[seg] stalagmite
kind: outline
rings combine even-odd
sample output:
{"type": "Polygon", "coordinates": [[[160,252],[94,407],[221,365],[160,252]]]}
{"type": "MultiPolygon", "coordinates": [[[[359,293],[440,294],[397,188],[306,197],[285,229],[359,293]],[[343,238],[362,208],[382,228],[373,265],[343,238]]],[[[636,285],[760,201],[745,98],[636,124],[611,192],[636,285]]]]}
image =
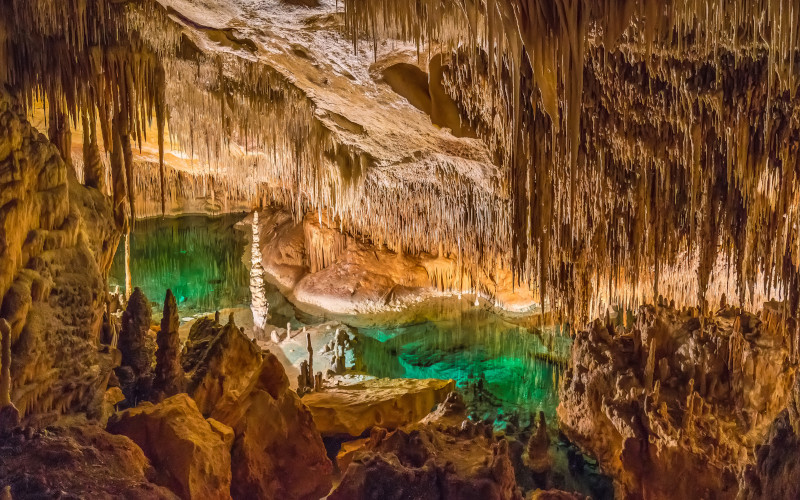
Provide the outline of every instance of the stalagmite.
{"type": "Polygon", "coordinates": [[[180,356],[179,319],[176,300],[171,290],[167,290],[164,304],[160,330],[156,338],[157,347],[156,356],[156,363],[153,384],[153,400],[157,402],[183,391],[186,385],[183,371],[180,361],[180,356]]]}

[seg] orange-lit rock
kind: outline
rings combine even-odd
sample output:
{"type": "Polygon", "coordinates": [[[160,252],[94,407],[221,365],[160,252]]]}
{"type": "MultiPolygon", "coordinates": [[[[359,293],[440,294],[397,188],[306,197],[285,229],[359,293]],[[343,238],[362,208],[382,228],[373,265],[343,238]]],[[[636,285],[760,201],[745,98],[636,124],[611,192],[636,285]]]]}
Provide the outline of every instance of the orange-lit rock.
{"type": "Polygon", "coordinates": [[[231,493],[234,499],[269,498],[291,500],[316,500],[326,495],[331,487],[332,464],[328,458],[319,433],[316,429],[311,414],[294,391],[290,390],[288,379],[282,366],[274,355],[266,354],[260,368],[253,377],[248,387],[238,396],[229,393],[212,414],[213,418],[233,428],[236,435],[232,451],[232,482],[231,493]]]}
{"type": "Polygon", "coordinates": [[[231,431],[218,422],[207,421],[201,414],[193,400],[183,393],[169,398],[156,405],[146,403],[113,416],[109,421],[108,430],[113,433],[127,436],[140,446],[153,465],[156,473],[154,481],[169,488],[183,499],[230,499],[231,485],[231,441],[229,437],[231,431]]]}

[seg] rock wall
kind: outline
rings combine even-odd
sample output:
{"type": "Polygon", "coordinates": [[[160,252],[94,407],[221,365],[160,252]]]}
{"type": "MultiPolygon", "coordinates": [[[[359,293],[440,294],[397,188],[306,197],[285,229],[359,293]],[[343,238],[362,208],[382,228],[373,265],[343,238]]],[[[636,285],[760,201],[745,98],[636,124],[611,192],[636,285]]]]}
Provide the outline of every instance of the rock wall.
{"type": "Polygon", "coordinates": [[[515,286],[511,273],[498,268],[493,274],[465,267],[457,255],[450,254],[441,249],[438,255],[427,254],[413,255],[393,252],[384,247],[372,245],[368,240],[357,238],[341,233],[335,221],[320,213],[310,213],[298,224],[288,212],[279,209],[267,208],[259,212],[258,224],[263,268],[270,277],[299,303],[339,314],[359,314],[397,311],[425,299],[446,294],[472,294],[477,291],[483,297],[491,297],[498,308],[511,312],[529,312],[537,307],[536,294],[524,287],[515,286]]]}
{"type": "Polygon", "coordinates": [[[26,121],[22,108],[10,95],[0,89],[0,304],[0,314],[11,326],[12,354],[12,400],[24,417],[36,415],[93,409],[102,397],[113,362],[111,354],[100,353],[98,343],[106,297],[106,275],[119,240],[108,201],[99,191],[81,186],[66,166],[55,147],[26,121]]]}
{"type": "Polygon", "coordinates": [[[564,375],[558,412],[563,432],[573,441],[597,457],[602,468],[615,479],[618,495],[630,498],[734,498],[738,491],[737,473],[754,460],[752,449],[763,439],[770,421],[783,407],[794,378],[793,346],[782,304],[766,303],[758,316],[725,307],[711,317],[702,317],[694,309],[679,311],[667,306],[643,306],[632,326],[597,321],[576,336],[572,349],[571,365],[564,375]]]}

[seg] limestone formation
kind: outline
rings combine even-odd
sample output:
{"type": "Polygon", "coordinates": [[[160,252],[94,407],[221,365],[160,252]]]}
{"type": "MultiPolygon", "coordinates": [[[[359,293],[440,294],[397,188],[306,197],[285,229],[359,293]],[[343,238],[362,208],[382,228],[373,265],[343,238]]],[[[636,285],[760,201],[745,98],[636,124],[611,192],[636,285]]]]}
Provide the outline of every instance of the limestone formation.
{"type": "Polygon", "coordinates": [[[212,414],[213,418],[233,428],[235,435],[232,453],[232,481],[231,494],[234,499],[265,498],[279,498],[288,500],[313,499],[324,497],[331,488],[332,464],[326,455],[326,451],[311,415],[295,392],[291,390],[284,369],[274,355],[266,353],[261,365],[246,388],[238,395],[229,393],[212,414]]]}
{"type": "Polygon", "coordinates": [[[483,437],[457,440],[457,446],[446,446],[446,442],[454,443],[453,437],[431,428],[409,430],[399,430],[389,433],[384,429],[377,428],[373,430],[363,450],[354,457],[345,470],[341,481],[328,498],[332,500],[352,500],[389,497],[406,498],[434,498],[470,500],[489,499],[522,500],[522,495],[517,487],[513,466],[509,457],[508,442],[504,440],[494,443],[483,437]]]}
{"type": "Polygon", "coordinates": [[[218,404],[227,395],[237,394],[247,387],[253,375],[261,364],[262,357],[260,349],[235,325],[232,314],[228,323],[224,326],[209,318],[202,318],[192,326],[182,355],[182,366],[188,378],[188,393],[193,398],[204,415],[211,415],[218,404]]]}
{"type": "Polygon", "coordinates": [[[534,473],[543,473],[549,471],[552,467],[552,459],[549,454],[550,439],[549,438],[544,412],[540,411],[539,414],[535,432],[531,436],[527,445],[527,464],[534,473]]]}
{"type": "Polygon", "coordinates": [[[155,482],[168,488],[184,499],[230,499],[231,483],[231,441],[223,436],[232,432],[222,424],[205,420],[192,399],[185,394],[178,394],[156,405],[146,403],[115,415],[109,422],[108,431],[127,436],[143,450],[155,469],[155,482]]]}
{"type": "Polygon", "coordinates": [[[0,318],[0,334],[1,338],[0,351],[2,355],[0,361],[0,434],[4,433],[12,429],[18,425],[20,416],[18,411],[11,401],[11,327],[5,319],[0,318]]]}
{"type": "Polygon", "coordinates": [[[427,415],[454,390],[455,382],[451,380],[375,379],[348,385],[331,386],[320,392],[313,392],[303,396],[302,400],[311,412],[317,428],[323,436],[349,435],[359,436],[377,426],[392,430],[419,421],[427,415]]]}
{"type": "Polygon", "coordinates": [[[130,406],[135,406],[139,401],[143,401],[149,398],[153,382],[153,371],[152,364],[155,352],[155,346],[150,332],[151,326],[151,310],[149,302],[142,291],[137,286],[129,298],[126,309],[122,316],[121,328],[117,346],[122,355],[121,366],[115,370],[123,391],[130,406]]]}
{"type": "Polygon", "coordinates": [[[571,365],[565,374],[558,411],[563,432],[572,440],[597,457],[602,468],[614,478],[618,495],[663,498],[701,496],[711,492],[718,498],[734,498],[738,491],[737,473],[754,461],[753,448],[763,439],[770,421],[783,407],[793,381],[791,338],[780,319],[782,307],[779,303],[766,303],[758,317],[730,307],[704,317],[695,310],[679,311],[667,306],[646,306],[639,309],[636,323],[627,328],[598,321],[577,335],[573,343],[571,365]],[[637,354],[632,347],[637,334],[654,351],[637,354]],[[662,360],[659,370],[653,370],[654,359],[662,360]],[[654,379],[649,390],[650,376],[654,379]]]}
{"type": "Polygon", "coordinates": [[[106,291],[105,275],[108,271],[119,236],[110,219],[110,204],[99,191],[81,186],[69,171],[56,150],[26,119],[23,107],[4,90],[0,89],[0,315],[10,326],[11,363],[2,368],[10,371],[10,398],[23,420],[29,423],[45,422],[61,413],[97,410],[113,365],[112,355],[98,348],[106,291]]]}
{"type": "Polygon", "coordinates": [[[171,290],[167,290],[163,311],[163,317],[161,323],[161,327],[156,339],[157,344],[155,373],[153,384],[153,400],[157,402],[184,390],[186,383],[180,360],[179,320],[176,301],[171,290]]]}

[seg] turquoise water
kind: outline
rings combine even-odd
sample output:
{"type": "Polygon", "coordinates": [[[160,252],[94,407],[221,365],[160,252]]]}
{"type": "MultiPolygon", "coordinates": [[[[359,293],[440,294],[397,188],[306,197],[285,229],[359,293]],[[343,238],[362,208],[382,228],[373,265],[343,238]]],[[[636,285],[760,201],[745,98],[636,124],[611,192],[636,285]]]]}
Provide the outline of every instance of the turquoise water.
{"type": "Polygon", "coordinates": [[[555,409],[558,403],[557,386],[561,370],[559,365],[547,359],[553,354],[549,345],[551,337],[507,322],[489,311],[475,308],[463,301],[460,309],[441,319],[436,318],[411,325],[379,328],[362,328],[358,331],[367,338],[362,340],[362,358],[367,372],[380,377],[453,379],[466,397],[475,418],[485,419],[504,418],[515,413],[523,423],[543,410],[549,420],[555,418],[555,409]]]}
{"type": "MultiPolygon", "coordinates": [[[[250,297],[249,282],[249,272],[243,261],[247,241],[243,232],[233,226],[242,219],[243,215],[228,215],[223,217],[186,216],[174,218],[150,219],[137,222],[130,236],[130,266],[133,286],[140,287],[149,300],[155,304],[160,312],[167,289],[171,288],[178,302],[179,314],[183,317],[230,307],[248,306],[250,297]]],[[[121,290],[125,290],[125,244],[121,242],[110,270],[109,285],[113,291],[118,285],[121,290]]]]}

